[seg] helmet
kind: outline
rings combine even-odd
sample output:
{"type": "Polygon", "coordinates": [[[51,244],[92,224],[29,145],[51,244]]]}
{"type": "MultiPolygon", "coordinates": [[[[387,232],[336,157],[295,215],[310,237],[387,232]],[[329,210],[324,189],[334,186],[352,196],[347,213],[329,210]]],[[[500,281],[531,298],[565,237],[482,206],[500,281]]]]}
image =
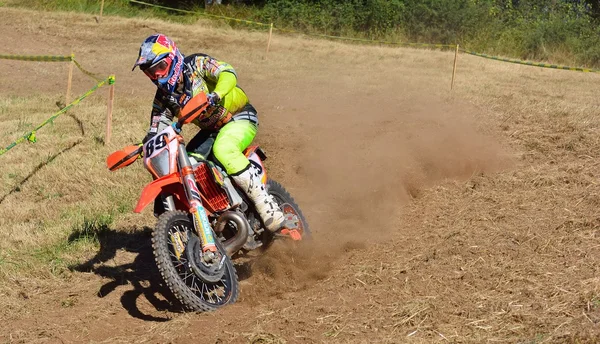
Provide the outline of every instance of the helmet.
{"type": "Polygon", "coordinates": [[[183,70],[183,56],[172,40],[162,34],[155,34],[145,39],[140,48],[138,58],[132,69],[133,71],[137,65],[151,79],[154,84],[168,93],[172,93],[175,89],[178,80],[183,70]]]}

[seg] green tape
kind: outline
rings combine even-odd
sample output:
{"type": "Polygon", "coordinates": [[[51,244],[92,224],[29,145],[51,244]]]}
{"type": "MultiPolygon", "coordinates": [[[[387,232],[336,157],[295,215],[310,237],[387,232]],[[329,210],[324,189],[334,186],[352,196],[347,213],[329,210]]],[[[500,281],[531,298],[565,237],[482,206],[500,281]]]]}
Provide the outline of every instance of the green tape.
{"type": "Polygon", "coordinates": [[[282,32],[300,34],[307,36],[319,37],[324,38],[342,40],[362,42],[366,43],[379,44],[395,45],[408,46],[433,47],[438,48],[453,48],[457,45],[445,44],[440,44],[418,43],[400,42],[382,41],[359,38],[339,36],[320,34],[316,34],[304,33],[299,31],[288,29],[274,28],[274,29],[282,32]]]}
{"type": "Polygon", "coordinates": [[[195,14],[213,18],[222,19],[239,22],[256,25],[265,26],[270,26],[270,24],[266,24],[264,23],[241,19],[229,17],[210,14],[202,12],[195,11],[191,11],[162,6],[148,3],[136,0],[127,0],[130,2],[144,5],[152,7],[160,8],[183,13],[195,14]]]}
{"type": "Polygon", "coordinates": [[[440,44],[420,43],[400,42],[382,41],[351,37],[337,36],[332,35],[318,34],[306,33],[290,29],[273,28],[281,32],[290,33],[301,34],[307,36],[319,37],[324,38],[342,40],[362,42],[366,43],[381,44],[393,45],[410,46],[433,47],[438,48],[453,48],[457,46],[454,44],[440,44]]]}
{"type": "Polygon", "coordinates": [[[102,79],[101,78],[97,76],[97,75],[86,70],[74,59],[72,61],[78,69],[84,73],[86,75],[98,82],[102,79]]]}
{"type": "Polygon", "coordinates": [[[14,147],[18,144],[26,140],[33,143],[37,141],[36,133],[39,129],[52,122],[58,117],[68,111],[72,107],[80,103],[84,99],[90,95],[105,84],[107,83],[111,84],[111,79],[113,84],[115,79],[113,75],[100,82],[88,91],[79,97],[46,120],[39,125],[33,130],[20,137],[20,138],[10,144],[5,148],[0,150],[0,155],[2,155],[14,147]]]}
{"type": "Polygon", "coordinates": [[[32,131],[28,137],[27,136],[27,140],[31,143],[33,143],[37,142],[36,132],[34,131],[32,131]]]}
{"type": "Polygon", "coordinates": [[[458,49],[462,52],[472,55],[484,58],[505,62],[538,67],[555,69],[585,72],[600,73],[600,70],[596,69],[576,67],[572,67],[568,66],[551,64],[542,63],[538,63],[530,61],[526,61],[514,59],[503,58],[499,57],[476,52],[463,49],[458,49]]]}
{"type": "Polygon", "coordinates": [[[99,76],[84,69],[75,59],[74,53],[68,56],[37,56],[15,55],[4,55],[0,54],[0,59],[16,60],[25,61],[50,62],[73,62],[77,67],[80,70],[86,75],[98,82],[102,80],[99,76]]]}
{"type": "Polygon", "coordinates": [[[51,62],[66,62],[72,60],[72,56],[37,56],[15,55],[4,55],[0,54],[0,59],[16,60],[25,61],[51,62]]]}
{"type": "Polygon", "coordinates": [[[192,14],[201,14],[198,12],[191,11],[179,9],[158,5],[147,3],[141,1],[133,0],[127,0],[130,2],[144,5],[152,7],[160,8],[170,10],[177,12],[187,13],[192,14]]]}

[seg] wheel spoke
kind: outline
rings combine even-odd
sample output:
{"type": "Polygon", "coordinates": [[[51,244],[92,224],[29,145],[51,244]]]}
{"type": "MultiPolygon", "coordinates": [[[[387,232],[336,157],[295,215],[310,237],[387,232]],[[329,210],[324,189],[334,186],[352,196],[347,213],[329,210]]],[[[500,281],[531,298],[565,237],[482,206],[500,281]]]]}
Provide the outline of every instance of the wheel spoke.
{"type": "Polygon", "coordinates": [[[197,276],[193,275],[192,280],[191,287],[192,285],[191,289],[195,291],[195,294],[198,290],[199,292],[198,286],[196,282],[196,277],[197,276]]]}
{"type": "Polygon", "coordinates": [[[175,263],[173,264],[176,269],[178,269],[182,266],[184,266],[186,262],[184,261],[180,261],[182,260],[178,261],[178,262],[176,265],[175,263]]]}
{"type": "Polygon", "coordinates": [[[222,299],[219,294],[220,294],[221,290],[221,288],[216,286],[215,284],[215,296],[217,299],[217,300],[219,303],[222,302],[222,299]]]}
{"type": "Polygon", "coordinates": [[[209,300],[209,302],[214,303],[213,296],[213,290],[210,290],[207,285],[207,293],[209,300]]]}
{"type": "Polygon", "coordinates": [[[193,229],[187,221],[177,221],[171,225],[167,232],[168,256],[172,266],[182,282],[198,299],[198,300],[211,305],[221,305],[225,303],[231,291],[231,276],[227,271],[219,281],[215,283],[205,282],[195,271],[196,267],[192,268],[195,264],[202,264],[194,262],[198,258],[195,253],[192,261],[188,260],[186,250],[197,250],[191,247],[197,245],[196,243],[190,245],[190,241],[195,235],[193,229]],[[182,243],[184,246],[184,251],[177,257],[177,249],[182,243]]]}
{"type": "MultiPolygon", "coordinates": [[[[200,295],[203,300],[206,300],[205,297],[204,289],[207,288],[205,283],[202,283],[202,290],[200,291],[200,295]]],[[[210,300],[209,301],[210,303],[210,300]]]]}

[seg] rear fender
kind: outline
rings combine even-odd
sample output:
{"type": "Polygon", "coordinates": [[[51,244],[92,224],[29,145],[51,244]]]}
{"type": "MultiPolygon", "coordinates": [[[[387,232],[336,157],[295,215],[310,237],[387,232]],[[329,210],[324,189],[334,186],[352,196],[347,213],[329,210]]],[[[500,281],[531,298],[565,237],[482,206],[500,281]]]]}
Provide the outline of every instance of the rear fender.
{"type": "Polygon", "coordinates": [[[267,160],[267,157],[263,150],[257,145],[252,145],[247,148],[244,152],[245,156],[247,157],[251,164],[255,166],[258,171],[259,178],[260,178],[262,183],[266,186],[267,180],[267,173],[263,161],[267,160]]]}
{"type": "Polygon", "coordinates": [[[265,152],[257,145],[251,145],[244,151],[244,155],[248,158],[252,153],[256,153],[261,160],[261,161],[265,161],[267,158],[267,156],[265,152]]]}
{"type": "Polygon", "coordinates": [[[185,191],[182,186],[180,177],[178,173],[172,173],[172,174],[164,176],[155,180],[146,186],[143,190],[134,211],[135,213],[139,213],[149,204],[155,200],[158,195],[162,192],[173,195],[189,209],[189,206],[185,195],[185,191]]]}

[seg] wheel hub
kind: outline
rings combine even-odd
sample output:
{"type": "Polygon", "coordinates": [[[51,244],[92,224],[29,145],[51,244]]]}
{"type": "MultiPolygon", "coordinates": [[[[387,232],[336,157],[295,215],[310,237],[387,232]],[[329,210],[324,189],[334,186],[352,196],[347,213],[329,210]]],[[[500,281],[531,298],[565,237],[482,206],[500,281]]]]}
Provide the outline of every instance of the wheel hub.
{"type": "Polygon", "coordinates": [[[196,276],[197,276],[202,280],[208,283],[217,283],[222,279],[225,272],[225,268],[224,261],[226,257],[219,252],[216,253],[211,263],[206,263],[204,259],[199,238],[193,234],[186,244],[185,253],[190,267],[196,276]]]}

